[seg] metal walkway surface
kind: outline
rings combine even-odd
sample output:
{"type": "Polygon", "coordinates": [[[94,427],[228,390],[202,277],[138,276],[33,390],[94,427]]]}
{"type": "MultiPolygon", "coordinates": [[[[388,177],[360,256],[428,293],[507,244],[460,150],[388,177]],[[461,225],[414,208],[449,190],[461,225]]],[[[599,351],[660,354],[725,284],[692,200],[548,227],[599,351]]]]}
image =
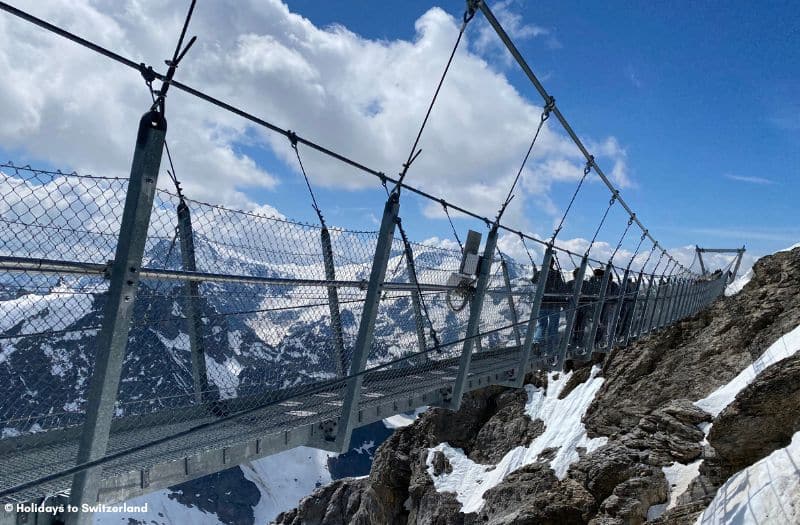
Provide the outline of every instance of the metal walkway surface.
{"type": "MultiPolygon", "coordinates": [[[[100,501],[111,503],[236,465],[245,461],[302,445],[325,447],[325,434],[320,425],[336,417],[341,410],[343,389],[331,387],[309,394],[293,395],[292,399],[259,409],[225,423],[111,462],[105,466],[106,478],[101,490],[100,501]],[[198,450],[226,451],[226,457],[218,464],[194,453],[198,450]]],[[[445,403],[442,387],[453,382],[458,369],[458,359],[446,359],[432,366],[411,367],[400,377],[378,372],[365,375],[365,385],[359,405],[358,427],[420,406],[445,403]]],[[[78,432],[64,432],[27,447],[23,441],[4,443],[0,452],[4,458],[4,467],[0,473],[0,486],[12,486],[25,479],[43,476],[74,465],[78,447],[78,432]]],[[[190,411],[183,411],[168,423],[140,418],[136,428],[112,432],[109,447],[110,452],[126,449],[139,443],[157,440],[214,420],[216,416],[190,411]]],[[[519,348],[482,354],[474,362],[467,389],[472,390],[494,384],[508,384],[518,363],[519,348]]],[[[66,477],[15,495],[19,501],[33,500],[46,493],[54,494],[68,489],[71,479],[66,477]]]]}

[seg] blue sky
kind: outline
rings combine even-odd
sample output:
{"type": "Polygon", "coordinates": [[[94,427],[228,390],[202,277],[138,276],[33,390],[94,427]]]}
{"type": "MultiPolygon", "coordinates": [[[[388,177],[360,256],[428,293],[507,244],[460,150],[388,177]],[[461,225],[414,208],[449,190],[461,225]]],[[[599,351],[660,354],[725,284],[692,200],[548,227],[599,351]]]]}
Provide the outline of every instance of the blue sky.
{"type": "MultiPolygon", "coordinates": [[[[579,134],[615,136],[625,148],[635,186],[624,191],[628,201],[668,247],[696,242],[708,246],[737,246],[746,243],[754,253],[767,253],[800,241],[800,212],[797,205],[800,184],[800,4],[791,2],[712,2],[683,4],[630,2],[533,2],[521,0],[511,5],[522,21],[548,31],[548,38],[520,40],[517,44],[579,134]]],[[[335,2],[335,7],[308,0],[291,0],[288,5],[318,25],[341,24],[368,38],[413,38],[413,22],[431,6],[430,2],[362,3],[335,2]]],[[[502,66],[514,85],[527,96],[539,101],[515,66],[502,66]]],[[[437,3],[455,17],[461,14],[463,2],[437,3]]]]}
{"type": "MultiPolygon", "coordinates": [[[[584,138],[638,215],[665,247],[746,245],[755,256],[800,242],[797,205],[800,181],[800,4],[788,2],[707,2],[702,4],[533,2],[528,0],[490,2],[578,134],[584,138]]],[[[199,38],[177,78],[388,173],[396,173],[404,160],[455,36],[464,2],[336,2],[263,0],[258,2],[199,3],[190,31],[199,38]]],[[[11,80],[0,86],[0,108],[6,117],[0,128],[0,155],[39,166],[124,176],[129,161],[136,117],[147,105],[147,94],[138,75],[4,16],[0,20],[0,33],[10,36],[0,51],[0,75],[11,80]]],[[[468,31],[421,143],[423,154],[410,171],[409,182],[492,216],[524,153],[542,102],[477,14],[468,31]]],[[[179,173],[189,196],[238,207],[273,206],[287,216],[313,222],[315,218],[286,139],[267,134],[173,90],[169,104],[170,140],[179,173]]],[[[150,1],[118,3],[20,0],[14,4],[141,61],[157,65],[170,53],[186,6],[150,1]]],[[[547,236],[575,188],[582,162],[551,119],[507,216],[510,224],[547,236]]],[[[352,228],[374,229],[382,208],[382,191],[375,181],[304,150],[304,160],[329,223],[352,228]]],[[[595,181],[585,186],[561,236],[566,239],[590,238],[607,203],[609,192],[595,181]]],[[[406,195],[402,215],[412,238],[449,237],[449,226],[430,204],[406,195]]],[[[616,206],[599,238],[614,245],[628,218],[616,206]]],[[[456,217],[459,232],[484,226],[456,217]]],[[[631,249],[639,237],[631,234],[624,247],[631,249]]]]}

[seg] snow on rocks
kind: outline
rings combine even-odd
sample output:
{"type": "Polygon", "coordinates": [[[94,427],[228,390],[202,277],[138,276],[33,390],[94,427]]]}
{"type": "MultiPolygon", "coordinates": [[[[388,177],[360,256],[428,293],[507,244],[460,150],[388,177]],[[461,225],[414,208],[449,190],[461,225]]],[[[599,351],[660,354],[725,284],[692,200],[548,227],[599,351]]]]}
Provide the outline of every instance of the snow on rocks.
{"type": "Polygon", "coordinates": [[[605,437],[590,439],[582,422],[583,417],[603,383],[604,379],[598,376],[600,368],[594,366],[588,380],[574,388],[563,400],[558,398],[573,373],[550,373],[546,389],[525,385],[528,397],[524,412],[533,420],[540,419],[545,425],[545,431],[527,446],[520,446],[511,450],[495,465],[476,464],[461,451],[444,442],[429,449],[426,464],[437,491],[455,493],[464,513],[477,512],[482,508],[484,492],[499,484],[508,474],[526,465],[536,462],[542,452],[548,449],[558,449],[549,464],[559,479],[564,478],[570,465],[579,459],[578,447],[590,452],[604,445],[608,441],[605,437]],[[442,452],[452,468],[435,476],[433,463],[436,452],[442,452]]]}
{"type": "Polygon", "coordinates": [[[800,348],[800,325],[783,336],[774,343],[757,359],[732,380],[702,399],[693,404],[711,414],[715,417],[735,399],[736,395],[754,380],[759,373],[771,365],[796,353],[800,348]]]}
{"type": "Polygon", "coordinates": [[[800,431],[794,435],[789,446],[776,450],[766,457],[734,475],[725,482],[705,511],[699,517],[695,525],[736,525],[750,523],[764,523],[786,524],[800,522],[800,461],[800,431]]]}
{"type": "Polygon", "coordinates": [[[397,414],[384,419],[383,422],[387,429],[394,429],[406,427],[414,423],[420,414],[424,413],[428,408],[427,406],[416,408],[411,414],[410,412],[397,414]]]}
{"type": "Polygon", "coordinates": [[[665,503],[651,506],[647,514],[648,521],[658,518],[666,511],[676,506],[677,502],[678,496],[685,492],[693,480],[698,477],[700,466],[703,460],[697,460],[688,464],[684,464],[677,462],[662,468],[668,484],[669,490],[669,500],[665,503]]]}
{"type": "Polygon", "coordinates": [[[726,297],[732,296],[736,294],[742,290],[746,284],[750,282],[753,277],[753,272],[752,268],[745,273],[739,276],[732,282],[727,286],[724,293],[726,297]]]}
{"type": "Polygon", "coordinates": [[[256,485],[261,493],[261,499],[254,509],[255,517],[254,523],[270,523],[282,512],[289,510],[299,501],[310,494],[317,488],[332,481],[327,465],[328,458],[335,454],[307,447],[296,448],[241,465],[245,477],[256,485]]]}

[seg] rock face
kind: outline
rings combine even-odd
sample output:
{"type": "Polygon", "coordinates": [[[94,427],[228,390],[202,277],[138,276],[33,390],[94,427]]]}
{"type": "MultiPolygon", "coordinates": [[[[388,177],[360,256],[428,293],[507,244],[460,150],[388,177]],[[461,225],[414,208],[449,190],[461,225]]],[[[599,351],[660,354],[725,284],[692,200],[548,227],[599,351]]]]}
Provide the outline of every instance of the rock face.
{"type": "Polygon", "coordinates": [[[754,278],[735,296],[721,298],[708,309],[624,348],[611,353],[605,363],[603,373],[607,379],[587,417],[586,427],[599,435],[612,435],[628,432],[639,423],[640,418],[676,399],[700,399],[732,379],[776,340],[800,324],[800,248],[760,259],[753,267],[754,278]]]}
{"type": "Polygon", "coordinates": [[[800,429],[800,358],[800,354],[796,354],[769,367],[757,377],[755,381],[739,393],[733,403],[720,413],[714,421],[708,440],[716,453],[716,463],[723,467],[722,474],[725,478],[766,456],[775,450],[787,446],[791,441],[793,434],[800,429]]]}
{"type": "MultiPolygon", "coordinates": [[[[541,453],[536,461],[506,475],[500,483],[483,493],[484,505],[475,513],[464,513],[454,494],[437,492],[427,466],[428,449],[444,441],[461,449],[472,461],[493,466],[512,448],[529,443],[544,431],[542,421],[531,421],[524,412],[525,393],[494,387],[469,394],[457,413],[432,408],[411,426],[399,430],[378,449],[369,478],[339,481],[302,501],[297,509],[279,516],[277,524],[336,524],[340,523],[469,525],[486,524],[570,524],[615,525],[644,523],[653,504],[666,506],[670,491],[662,466],[703,460],[697,477],[669,510],[650,521],[663,524],[692,524],[727,477],[787,444],[800,425],[800,354],[765,369],[716,419],[692,404],[732,379],[783,334],[800,325],[800,248],[763,259],[756,264],[753,279],[737,296],[722,298],[703,313],[611,353],[603,364],[604,383],[583,421],[591,436],[608,436],[608,443],[590,453],[583,451],[561,480],[550,467],[551,450],[541,453]],[[713,422],[707,445],[699,424],[713,422]]],[[[431,460],[433,477],[454,471],[444,454],[438,452],[431,460]]],[[[561,397],[590,377],[587,370],[576,370],[561,397]]],[[[547,376],[531,376],[528,381],[541,386],[547,376]]]]}

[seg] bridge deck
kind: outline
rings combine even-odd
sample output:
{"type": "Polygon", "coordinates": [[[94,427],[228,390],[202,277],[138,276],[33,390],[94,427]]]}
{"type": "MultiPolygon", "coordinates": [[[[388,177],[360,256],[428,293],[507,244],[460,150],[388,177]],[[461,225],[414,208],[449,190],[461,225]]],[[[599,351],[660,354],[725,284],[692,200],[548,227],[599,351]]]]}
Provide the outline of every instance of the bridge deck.
{"type": "MultiPolygon", "coordinates": [[[[291,432],[316,426],[323,422],[337,419],[340,414],[343,392],[341,385],[299,396],[287,401],[249,410],[247,414],[117,459],[104,467],[106,503],[134,496],[154,489],[141,473],[154,466],[169,463],[179,463],[186,480],[221,469],[190,468],[180,463],[207,450],[220,450],[260,438],[261,450],[255,450],[241,461],[276,453],[302,444],[326,448],[319,432],[300,432],[301,436],[292,436],[291,432]],[[129,478],[133,472],[139,486],[138,491],[129,487],[119,491],[120,479],[129,478]]],[[[374,372],[366,375],[360,403],[359,426],[442,399],[440,390],[453,385],[458,369],[458,357],[439,360],[430,360],[412,367],[374,372]]],[[[0,486],[9,487],[75,466],[79,435],[76,428],[65,431],[55,431],[33,436],[3,440],[4,467],[0,472],[0,486]]],[[[168,422],[148,421],[153,417],[143,416],[138,423],[112,432],[109,444],[109,453],[125,450],[137,445],[161,439],[218,419],[214,414],[188,409],[183,412],[184,418],[168,422]]],[[[506,382],[517,367],[520,353],[518,346],[474,354],[470,372],[469,390],[506,382]]],[[[17,494],[8,500],[27,501],[39,497],[44,493],[56,493],[69,488],[71,477],[65,477],[17,494]]]]}

